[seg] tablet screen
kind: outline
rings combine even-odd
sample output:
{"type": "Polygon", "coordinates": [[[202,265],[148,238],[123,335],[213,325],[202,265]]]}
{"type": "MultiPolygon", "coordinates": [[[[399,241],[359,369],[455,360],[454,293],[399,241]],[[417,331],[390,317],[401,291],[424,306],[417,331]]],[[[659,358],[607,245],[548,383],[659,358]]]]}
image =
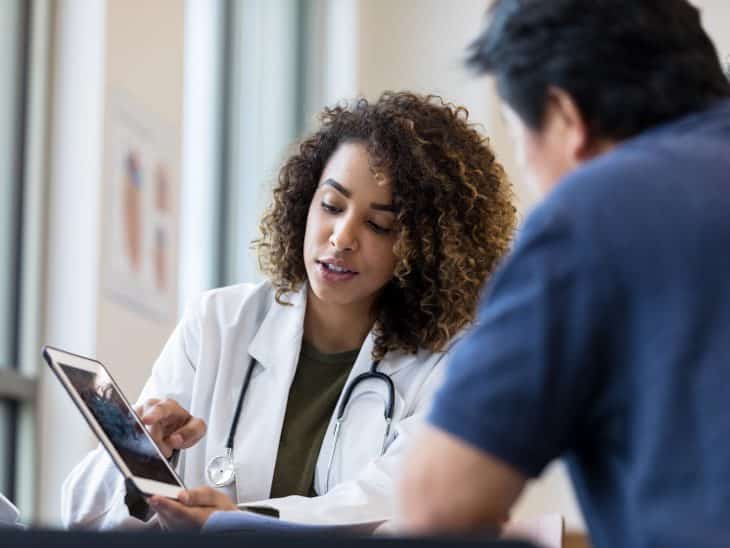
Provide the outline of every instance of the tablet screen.
{"type": "Polygon", "coordinates": [[[133,410],[129,408],[103,369],[93,372],[74,367],[61,363],[60,366],[99,424],[133,475],[139,477],[175,485],[180,484],[161,459],[154,445],[133,414],[133,410]]]}

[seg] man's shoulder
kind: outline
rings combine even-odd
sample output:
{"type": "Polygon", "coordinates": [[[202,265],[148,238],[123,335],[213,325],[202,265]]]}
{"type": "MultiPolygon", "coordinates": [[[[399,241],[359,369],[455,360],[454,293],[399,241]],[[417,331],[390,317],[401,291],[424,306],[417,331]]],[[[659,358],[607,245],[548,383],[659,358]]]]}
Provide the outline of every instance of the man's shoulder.
{"type": "Polygon", "coordinates": [[[672,192],[673,188],[684,190],[700,174],[719,172],[727,173],[730,168],[730,156],[727,152],[730,139],[730,101],[723,101],[717,106],[650,129],[618,144],[611,150],[587,162],[565,178],[555,191],[553,198],[556,203],[566,202],[584,208],[611,203],[629,202],[640,205],[644,202],[652,203],[658,192],[672,192]]]}

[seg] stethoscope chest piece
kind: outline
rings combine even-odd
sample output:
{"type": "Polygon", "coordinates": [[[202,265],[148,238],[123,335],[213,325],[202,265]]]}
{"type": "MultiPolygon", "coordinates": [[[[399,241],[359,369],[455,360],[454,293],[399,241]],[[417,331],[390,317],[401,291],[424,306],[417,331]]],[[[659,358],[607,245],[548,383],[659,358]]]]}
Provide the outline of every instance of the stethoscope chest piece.
{"type": "Polygon", "coordinates": [[[235,479],[235,465],[233,461],[231,448],[226,447],[224,454],[212,458],[209,462],[206,468],[206,473],[207,479],[210,485],[218,488],[227,486],[233,483],[235,479]]]}
{"type": "Polygon", "coordinates": [[[206,477],[208,482],[211,486],[220,488],[233,484],[236,478],[235,465],[233,458],[233,447],[234,439],[242,409],[242,405],[250,382],[255,363],[252,359],[247,370],[238,400],[234,416],[226,442],[224,453],[211,459],[206,466],[206,477]]]}

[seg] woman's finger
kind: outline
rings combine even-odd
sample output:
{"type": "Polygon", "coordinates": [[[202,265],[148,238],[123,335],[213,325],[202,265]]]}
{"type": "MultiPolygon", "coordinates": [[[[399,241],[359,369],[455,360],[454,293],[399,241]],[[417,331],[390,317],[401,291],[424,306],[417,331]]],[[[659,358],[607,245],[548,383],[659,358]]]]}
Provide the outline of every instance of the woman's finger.
{"type": "Polygon", "coordinates": [[[174,431],[165,441],[172,447],[176,449],[184,449],[192,447],[205,436],[207,429],[206,423],[200,418],[193,417],[184,425],[180,428],[174,431]]]}
{"type": "Polygon", "coordinates": [[[222,510],[233,510],[237,509],[235,503],[228,497],[224,494],[210,487],[205,486],[187,491],[181,494],[180,499],[183,503],[189,506],[206,507],[211,507],[222,510]]]}
{"type": "Polygon", "coordinates": [[[197,524],[193,513],[191,509],[180,503],[164,497],[152,497],[148,502],[151,507],[156,511],[161,522],[169,529],[195,528],[197,524]]]}
{"type": "Polygon", "coordinates": [[[212,513],[216,511],[216,508],[201,506],[185,506],[176,501],[156,496],[150,498],[149,503],[152,508],[156,510],[158,518],[164,527],[171,529],[198,529],[203,526],[212,513]]]}
{"type": "Polygon", "coordinates": [[[173,399],[165,399],[156,402],[150,405],[145,405],[145,419],[151,422],[159,422],[163,420],[178,419],[186,419],[190,414],[184,409],[173,399]]]}
{"type": "Polygon", "coordinates": [[[144,416],[151,408],[159,402],[159,399],[151,398],[135,406],[135,410],[140,417],[144,416]]]}
{"type": "Polygon", "coordinates": [[[149,426],[157,425],[161,430],[164,436],[168,436],[188,422],[193,417],[174,400],[167,399],[158,402],[146,411],[142,418],[142,422],[149,426]]]}
{"type": "Polygon", "coordinates": [[[187,491],[183,491],[178,498],[186,505],[192,507],[204,507],[213,508],[217,510],[238,510],[236,503],[219,491],[210,487],[200,487],[187,491]]]}
{"type": "Polygon", "coordinates": [[[205,486],[183,492],[179,498],[182,502],[188,506],[216,506],[216,503],[219,492],[210,487],[205,486]]]}

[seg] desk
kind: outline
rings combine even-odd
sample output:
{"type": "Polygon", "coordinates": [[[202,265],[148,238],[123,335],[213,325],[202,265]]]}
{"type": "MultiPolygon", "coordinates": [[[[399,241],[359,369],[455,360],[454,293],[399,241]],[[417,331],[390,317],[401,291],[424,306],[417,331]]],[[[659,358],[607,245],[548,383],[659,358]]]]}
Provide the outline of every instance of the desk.
{"type": "Polygon", "coordinates": [[[335,535],[324,537],[316,535],[290,535],[264,536],[256,534],[238,534],[164,533],[160,532],[140,533],[115,532],[111,533],[98,533],[34,530],[28,531],[6,530],[0,529],[0,547],[5,548],[200,548],[241,548],[247,546],[259,548],[289,548],[294,545],[298,548],[339,548],[343,546],[351,548],[534,548],[534,546],[522,542],[451,538],[447,539],[373,537],[350,537],[335,535]]]}

